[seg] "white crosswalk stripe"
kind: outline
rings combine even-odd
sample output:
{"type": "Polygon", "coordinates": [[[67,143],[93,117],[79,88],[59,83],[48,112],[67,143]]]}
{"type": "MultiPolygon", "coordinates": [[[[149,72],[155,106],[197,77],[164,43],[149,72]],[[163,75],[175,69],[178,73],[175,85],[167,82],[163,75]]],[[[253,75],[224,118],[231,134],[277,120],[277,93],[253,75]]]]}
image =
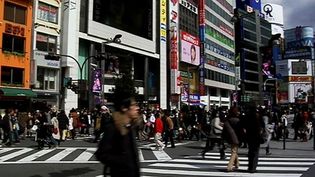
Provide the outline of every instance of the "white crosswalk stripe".
{"type": "MultiPolygon", "coordinates": [[[[48,149],[38,150],[31,148],[19,148],[0,148],[0,164],[21,164],[40,163],[44,164],[45,163],[101,163],[94,158],[93,159],[96,148],[80,147],[61,147],[53,149],[48,149]]],[[[144,149],[139,149],[139,158],[140,162],[160,162],[167,161],[173,159],[164,151],[157,151],[152,147],[144,149]],[[152,154],[150,156],[151,159],[147,158],[148,154],[152,154]]]]}
{"type": "Polygon", "coordinates": [[[230,172],[226,172],[226,170],[230,154],[226,154],[228,158],[224,160],[220,160],[220,156],[219,153],[206,153],[205,159],[202,159],[201,156],[188,156],[182,159],[173,159],[166,162],[161,162],[153,163],[142,169],[141,170],[143,176],[153,176],[162,175],[183,177],[194,176],[204,177],[205,176],[209,177],[214,176],[219,177],[219,176],[252,177],[264,177],[268,176],[273,177],[273,176],[282,177],[296,177],[300,176],[310,168],[315,162],[315,158],[298,158],[276,157],[260,157],[257,169],[259,171],[256,173],[250,173],[246,172],[248,161],[244,154],[239,157],[240,163],[240,168],[236,171],[230,172]]]}

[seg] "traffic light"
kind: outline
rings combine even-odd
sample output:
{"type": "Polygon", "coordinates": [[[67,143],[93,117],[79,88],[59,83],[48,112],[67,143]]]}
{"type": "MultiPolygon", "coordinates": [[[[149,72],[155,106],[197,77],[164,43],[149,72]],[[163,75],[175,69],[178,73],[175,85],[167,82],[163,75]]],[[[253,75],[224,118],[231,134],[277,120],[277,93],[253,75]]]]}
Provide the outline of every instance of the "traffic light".
{"type": "Polygon", "coordinates": [[[77,85],[72,84],[70,88],[75,94],[78,94],[79,92],[79,86],[77,85]]]}
{"type": "Polygon", "coordinates": [[[246,93],[245,92],[245,85],[244,81],[241,81],[238,86],[240,89],[242,94],[246,93]]]}
{"type": "Polygon", "coordinates": [[[45,55],[45,59],[47,60],[51,60],[58,61],[60,60],[60,56],[53,54],[47,54],[49,55],[45,55]]]}
{"type": "Polygon", "coordinates": [[[69,89],[71,88],[72,82],[72,78],[70,77],[65,77],[64,80],[64,85],[63,83],[64,87],[65,87],[69,89]]]}
{"type": "Polygon", "coordinates": [[[96,61],[100,61],[105,60],[106,57],[105,54],[99,54],[94,57],[96,61]]]}

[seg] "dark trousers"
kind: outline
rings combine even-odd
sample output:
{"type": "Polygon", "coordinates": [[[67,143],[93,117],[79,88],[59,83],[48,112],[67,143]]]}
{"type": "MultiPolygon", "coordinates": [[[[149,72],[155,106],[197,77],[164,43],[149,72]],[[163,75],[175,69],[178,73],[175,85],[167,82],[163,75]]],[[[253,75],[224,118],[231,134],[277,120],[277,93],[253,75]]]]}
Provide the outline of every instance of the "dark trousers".
{"type": "Polygon", "coordinates": [[[168,143],[168,139],[170,139],[171,145],[171,147],[175,147],[173,136],[174,134],[173,133],[173,129],[171,130],[166,130],[165,133],[165,145],[166,147],[168,143]]]}
{"type": "Polygon", "coordinates": [[[207,152],[213,150],[213,147],[214,149],[216,142],[219,149],[220,155],[220,159],[225,159],[225,147],[224,142],[222,138],[213,138],[207,137],[206,144],[203,151],[202,152],[203,159],[206,153],[207,152]]]}
{"type": "Polygon", "coordinates": [[[10,131],[4,131],[4,137],[2,143],[5,144],[11,145],[13,140],[12,136],[12,132],[10,131]]]}
{"type": "Polygon", "coordinates": [[[256,170],[258,163],[259,152],[260,144],[259,142],[248,142],[248,170],[251,171],[256,171],[256,170]]]}

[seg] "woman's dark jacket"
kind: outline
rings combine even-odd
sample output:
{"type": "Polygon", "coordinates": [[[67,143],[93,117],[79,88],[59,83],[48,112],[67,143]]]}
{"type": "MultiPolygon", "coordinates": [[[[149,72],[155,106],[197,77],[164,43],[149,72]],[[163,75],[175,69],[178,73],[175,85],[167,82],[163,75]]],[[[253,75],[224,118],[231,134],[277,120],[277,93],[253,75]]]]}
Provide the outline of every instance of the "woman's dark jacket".
{"type": "Polygon", "coordinates": [[[241,136],[242,127],[241,127],[239,118],[235,117],[230,117],[232,118],[228,118],[224,123],[223,130],[223,138],[230,144],[234,144],[238,145],[239,143],[239,136],[241,136]]]}
{"type": "Polygon", "coordinates": [[[260,142],[261,135],[264,128],[264,122],[261,115],[257,112],[256,113],[256,109],[252,110],[249,110],[245,116],[244,122],[246,131],[246,139],[248,143],[256,143],[256,144],[260,142]]]}
{"type": "Polygon", "coordinates": [[[61,113],[60,114],[59,113],[57,117],[59,124],[59,129],[64,130],[68,129],[67,128],[68,125],[69,127],[69,120],[67,116],[65,115],[67,114],[61,113]]]}
{"type": "Polygon", "coordinates": [[[99,145],[98,149],[95,154],[97,159],[102,162],[105,166],[109,168],[110,173],[112,177],[140,177],[140,171],[138,153],[134,136],[134,132],[133,128],[129,125],[125,125],[120,128],[128,130],[124,133],[120,133],[122,132],[117,128],[117,124],[113,121],[107,122],[104,126],[104,133],[99,145]]]}

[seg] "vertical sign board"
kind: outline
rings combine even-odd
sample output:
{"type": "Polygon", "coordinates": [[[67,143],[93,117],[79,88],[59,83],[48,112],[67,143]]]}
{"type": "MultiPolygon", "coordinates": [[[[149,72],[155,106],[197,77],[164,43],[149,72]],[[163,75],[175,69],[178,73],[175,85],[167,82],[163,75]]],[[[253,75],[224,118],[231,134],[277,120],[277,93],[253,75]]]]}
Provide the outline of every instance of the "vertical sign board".
{"type": "Polygon", "coordinates": [[[161,41],[166,41],[166,32],[167,14],[166,16],[167,12],[166,5],[167,1],[165,0],[161,0],[160,3],[161,3],[160,6],[161,6],[160,9],[161,7],[160,14],[160,33],[161,43],[164,43],[161,41]]]}
{"type": "Polygon", "coordinates": [[[202,96],[206,95],[205,82],[204,83],[205,77],[205,73],[204,62],[205,54],[204,50],[205,34],[205,0],[199,0],[199,5],[198,3],[199,9],[199,26],[200,48],[200,62],[199,79],[199,94],[202,96]]]}
{"type": "Polygon", "coordinates": [[[161,0],[160,3],[160,107],[163,109],[167,108],[167,83],[164,81],[167,80],[167,34],[167,0],[161,0]]]}
{"type": "Polygon", "coordinates": [[[171,88],[171,94],[180,94],[180,83],[178,83],[179,77],[180,77],[179,72],[179,66],[178,68],[179,62],[178,43],[179,39],[179,35],[178,28],[179,28],[178,21],[178,13],[179,5],[178,0],[170,0],[169,3],[169,18],[170,40],[170,60],[171,76],[170,80],[171,88]]]}

